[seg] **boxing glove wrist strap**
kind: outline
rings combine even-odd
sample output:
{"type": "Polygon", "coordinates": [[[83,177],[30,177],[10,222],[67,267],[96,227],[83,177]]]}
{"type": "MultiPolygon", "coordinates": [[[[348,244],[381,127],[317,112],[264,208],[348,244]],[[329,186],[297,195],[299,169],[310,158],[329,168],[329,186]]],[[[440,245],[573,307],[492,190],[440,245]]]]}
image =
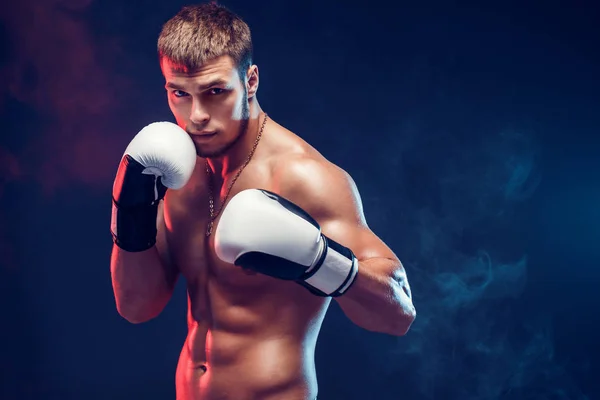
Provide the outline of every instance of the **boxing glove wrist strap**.
{"type": "Polygon", "coordinates": [[[315,294],[322,296],[329,296],[336,297],[345,293],[355,281],[358,274],[358,260],[350,249],[322,235],[323,250],[318,261],[310,268],[306,272],[301,283],[315,294]]]}
{"type": "Polygon", "coordinates": [[[129,252],[140,252],[149,249],[155,245],[157,232],[156,223],[158,208],[158,203],[150,205],[144,205],[132,207],[120,207],[117,202],[113,198],[112,213],[111,230],[113,237],[113,242],[120,248],[129,252]]]}

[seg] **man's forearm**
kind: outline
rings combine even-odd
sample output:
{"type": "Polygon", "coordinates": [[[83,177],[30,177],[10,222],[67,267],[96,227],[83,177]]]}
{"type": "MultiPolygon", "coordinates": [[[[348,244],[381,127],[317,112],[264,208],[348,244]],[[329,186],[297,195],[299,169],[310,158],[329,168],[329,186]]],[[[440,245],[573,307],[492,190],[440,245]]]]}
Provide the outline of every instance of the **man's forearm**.
{"type": "Polygon", "coordinates": [[[134,323],[144,322],[157,316],[162,310],[170,299],[173,290],[174,278],[168,276],[160,260],[156,246],[142,252],[125,252],[114,244],[111,261],[111,272],[113,288],[118,312],[127,320],[134,323]]]}
{"type": "Polygon", "coordinates": [[[378,258],[360,262],[358,275],[351,288],[342,296],[336,298],[341,307],[350,320],[367,330],[402,336],[407,332],[415,318],[416,312],[411,299],[410,289],[401,265],[391,260],[378,258]]]}

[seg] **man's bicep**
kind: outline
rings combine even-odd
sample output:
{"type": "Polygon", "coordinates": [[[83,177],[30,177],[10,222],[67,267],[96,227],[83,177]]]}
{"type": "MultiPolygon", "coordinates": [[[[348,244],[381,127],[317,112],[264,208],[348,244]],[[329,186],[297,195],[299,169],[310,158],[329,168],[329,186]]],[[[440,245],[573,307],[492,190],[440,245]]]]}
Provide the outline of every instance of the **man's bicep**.
{"type": "Polygon", "coordinates": [[[323,234],[341,244],[351,249],[359,261],[377,258],[384,258],[392,260],[398,260],[393,251],[365,224],[350,217],[342,218],[324,221],[321,227],[323,234]]]}
{"type": "Polygon", "coordinates": [[[309,158],[302,158],[289,161],[279,170],[281,186],[281,195],[301,207],[319,223],[323,234],[344,246],[350,248],[359,260],[379,257],[395,259],[395,255],[369,228],[364,215],[363,206],[360,193],[356,184],[348,173],[334,164],[309,158]]]}
{"type": "Polygon", "coordinates": [[[359,260],[378,258],[397,259],[393,252],[371,229],[368,225],[364,212],[361,196],[357,186],[349,174],[342,170],[337,185],[332,185],[332,201],[323,211],[323,223],[322,228],[324,233],[333,239],[350,248],[359,260]],[[335,197],[333,189],[337,195],[335,197]]]}
{"type": "Polygon", "coordinates": [[[165,219],[164,216],[164,201],[161,201],[158,206],[157,221],[157,236],[156,247],[162,264],[165,269],[165,273],[170,284],[174,285],[178,276],[178,270],[172,260],[167,240],[165,219]]]}

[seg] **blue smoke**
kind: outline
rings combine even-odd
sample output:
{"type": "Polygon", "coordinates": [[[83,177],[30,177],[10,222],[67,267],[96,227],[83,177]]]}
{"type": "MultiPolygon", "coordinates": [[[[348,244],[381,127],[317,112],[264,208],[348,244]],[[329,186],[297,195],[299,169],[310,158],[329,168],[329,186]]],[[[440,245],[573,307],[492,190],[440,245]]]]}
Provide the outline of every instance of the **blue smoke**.
{"type": "MultiPolygon", "coordinates": [[[[531,234],[522,207],[534,194],[542,178],[540,148],[533,135],[513,130],[504,130],[496,134],[464,135],[445,132],[419,135],[419,129],[410,129],[401,134],[388,136],[389,143],[379,151],[380,161],[395,179],[393,183],[359,178],[365,193],[381,193],[384,187],[399,201],[393,210],[372,206],[381,199],[365,199],[367,216],[375,230],[382,235],[405,263],[418,315],[408,335],[394,340],[393,351],[387,353],[377,366],[379,379],[404,386],[407,398],[430,399],[571,399],[582,400],[587,399],[554,357],[551,321],[548,314],[528,312],[524,304],[527,295],[528,273],[527,234],[531,234]]],[[[372,353],[380,354],[390,348],[390,343],[384,339],[366,344],[372,353]]]]}

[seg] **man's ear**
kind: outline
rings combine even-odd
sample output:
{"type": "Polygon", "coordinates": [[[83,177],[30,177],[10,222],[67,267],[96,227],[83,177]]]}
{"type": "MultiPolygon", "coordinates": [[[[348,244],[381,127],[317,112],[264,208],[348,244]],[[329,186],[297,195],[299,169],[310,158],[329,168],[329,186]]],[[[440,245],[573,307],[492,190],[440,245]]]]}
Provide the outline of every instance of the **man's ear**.
{"type": "Polygon", "coordinates": [[[257,65],[251,65],[248,69],[246,76],[246,87],[247,85],[248,98],[251,98],[255,96],[258,89],[259,81],[259,74],[257,65]]]}

